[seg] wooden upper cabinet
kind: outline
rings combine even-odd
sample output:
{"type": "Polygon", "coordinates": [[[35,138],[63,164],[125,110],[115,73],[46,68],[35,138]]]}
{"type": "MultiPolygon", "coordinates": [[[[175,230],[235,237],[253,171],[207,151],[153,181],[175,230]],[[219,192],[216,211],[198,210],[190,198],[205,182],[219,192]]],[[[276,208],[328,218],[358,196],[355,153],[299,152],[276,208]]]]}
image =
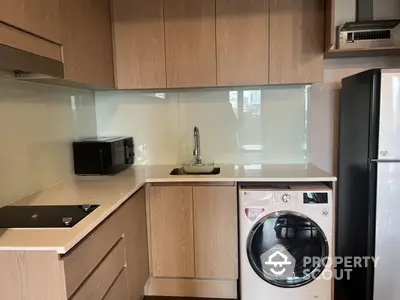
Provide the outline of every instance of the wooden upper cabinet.
{"type": "Polygon", "coordinates": [[[217,53],[217,86],[260,85],[268,84],[269,34],[269,0],[216,0],[216,31],[217,53]]]}
{"type": "Polygon", "coordinates": [[[318,0],[270,0],[270,84],[277,84],[306,83],[321,82],[323,75],[324,30],[324,1],[318,0]]]}
{"type": "Polygon", "coordinates": [[[56,43],[61,44],[60,25],[59,17],[60,9],[60,0],[0,0],[0,21],[35,35],[56,43]]]}
{"type": "Polygon", "coordinates": [[[329,51],[334,48],[335,44],[335,34],[336,30],[335,25],[335,0],[326,0],[325,8],[325,51],[329,51]]]}
{"type": "Polygon", "coordinates": [[[216,86],[216,51],[215,18],[215,0],[166,0],[164,4],[165,30],[166,60],[167,84],[167,88],[192,87],[203,87],[216,86]]]}
{"type": "Polygon", "coordinates": [[[165,53],[164,25],[163,10],[163,0],[113,0],[114,42],[115,59],[116,81],[117,88],[122,89],[135,89],[166,88],[165,53]]]}
{"type": "Polygon", "coordinates": [[[32,53],[55,60],[62,62],[62,56],[61,45],[52,42],[41,38],[6,24],[0,22],[0,45],[4,45],[12,48],[21,50],[32,53]]]}
{"type": "Polygon", "coordinates": [[[150,232],[152,275],[156,277],[194,277],[194,260],[193,237],[193,211],[192,186],[152,186],[150,189],[150,232]]]}
{"type": "Polygon", "coordinates": [[[114,79],[114,71],[112,41],[111,9],[109,0],[61,0],[61,10],[62,37],[65,79],[76,82],[85,84],[96,87],[107,88],[112,88],[115,86],[114,79]]]}
{"type": "Polygon", "coordinates": [[[222,279],[238,279],[238,260],[237,195],[235,186],[193,186],[193,193],[194,212],[195,262],[195,278],[222,279]]]}

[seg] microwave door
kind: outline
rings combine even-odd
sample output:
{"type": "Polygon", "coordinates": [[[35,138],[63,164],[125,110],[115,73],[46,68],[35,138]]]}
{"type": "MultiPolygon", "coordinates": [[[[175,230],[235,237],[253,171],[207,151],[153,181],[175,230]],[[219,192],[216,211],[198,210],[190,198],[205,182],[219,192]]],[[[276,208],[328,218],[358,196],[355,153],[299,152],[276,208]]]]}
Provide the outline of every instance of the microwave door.
{"type": "Polygon", "coordinates": [[[129,165],[134,163],[134,155],[133,142],[130,140],[126,140],[124,144],[125,154],[125,164],[129,165]]]}

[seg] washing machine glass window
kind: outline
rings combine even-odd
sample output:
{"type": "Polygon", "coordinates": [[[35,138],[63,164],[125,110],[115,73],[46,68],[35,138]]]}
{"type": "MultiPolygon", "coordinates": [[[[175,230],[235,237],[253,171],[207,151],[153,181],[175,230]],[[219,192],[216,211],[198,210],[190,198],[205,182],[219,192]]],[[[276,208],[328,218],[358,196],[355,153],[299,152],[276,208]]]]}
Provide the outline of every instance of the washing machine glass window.
{"type": "Polygon", "coordinates": [[[328,256],[329,248],[327,240],[325,235],[319,226],[311,219],[299,213],[288,211],[282,211],[267,215],[258,221],[251,230],[247,240],[247,254],[250,264],[259,277],[271,284],[277,286],[284,288],[292,288],[305,285],[316,279],[322,272],[328,256]]]}

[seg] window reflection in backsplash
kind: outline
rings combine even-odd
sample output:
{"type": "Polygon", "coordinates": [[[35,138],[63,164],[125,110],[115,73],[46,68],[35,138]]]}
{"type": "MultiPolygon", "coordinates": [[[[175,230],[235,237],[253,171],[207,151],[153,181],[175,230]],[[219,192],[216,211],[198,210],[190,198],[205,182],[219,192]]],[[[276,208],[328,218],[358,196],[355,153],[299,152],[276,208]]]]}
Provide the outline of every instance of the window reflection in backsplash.
{"type": "MultiPolygon", "coordinates": [[[[276,139],[280,139],[285,145],[291,141],[283,141],[286,137],[266,136],[269,133],[268,128],[273,128],[276,135],[280,135],[283,128],[290,124],[291,121],[295,122],[298,127],[293,129],[292,133],[288,132],[286,138],[290,140],[292,135],[298,134],[304,138],[298,145],[288,145],[293,152],[288,154],[286,159],[291,160],[292,153],[296,155],[293,158],[294,161],[308,161],[307,136],[307,116],[308,94],[309,86],[299,88],[295,86],[280,92],[281,88],[250,89],[229,90],[229,101],[236,116],[238,124],[237,139],[237,151],[242,154],[240,160],[251,163],[264,162],[275,162],[278,158],[267,159],[269,149],[280,148],[272,143],[276,139]],[[267,116],[270,105],[275,101],[282,101],[282,106],[286,107],[287,111],[276,111],[277,115],[270,117],[268,122],[267,116]],[[291,104],[287,102],[290,100],[298,102],[291,104]],[[282,99],[280,98],[288,95],[289,99],[282,99]],[[277,100],[272,98],[277,96],[277,100]],[[271,98],[268,97],[271,93],[271,98]]],[[[281,159],[285,162],[285,157],[281,159]]],[[[273,107],[271,107],[272,112],[273,114],[273,107]]]]}
{"type": "Polygon", "coordinates": [[[136,92],[96,92],[96,103],[98,132],[102,135],[113,134],[127,134],[135,137],[137,163],[146,164],[173,164],[191,161],[193,148],[193,126],[200,127],[202,155],[204,160],[227,163],[247,163],[252,164],[267,163],[304,162],[308,161],[308,128],[307,130],[309,86],[269,86],[260,88],[234,88],[189,90],[174,92],[143,94],[136,92]]]}

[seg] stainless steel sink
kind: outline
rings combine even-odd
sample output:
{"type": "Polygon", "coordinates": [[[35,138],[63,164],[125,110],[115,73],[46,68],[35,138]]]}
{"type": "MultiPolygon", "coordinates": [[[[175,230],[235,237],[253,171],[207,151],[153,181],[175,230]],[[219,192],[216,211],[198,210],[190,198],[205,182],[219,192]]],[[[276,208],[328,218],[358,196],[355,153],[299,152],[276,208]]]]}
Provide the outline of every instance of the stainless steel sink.
{"type": "Polygon", "coordinates": [[[214,163],[203,163],[202,158],[200,152],[200,134],[199,130],[196,125],[194,128],[194,147],[193,154],[195,158],[193,163],[184,164],[180,167],[173,169],[170,173],[170,175],[216,175],[220,174],[220,167],[215,167],[214,163]]]}
{"type": "Polygon", "coordinates": [[[185,172],[184,167],[180,167],[178,168],[174,168],[170,173],[170,175],[216,175],[220,174],[220,167],[214,167],[211,172],[191,172],[189,173],[185,172]]]}

